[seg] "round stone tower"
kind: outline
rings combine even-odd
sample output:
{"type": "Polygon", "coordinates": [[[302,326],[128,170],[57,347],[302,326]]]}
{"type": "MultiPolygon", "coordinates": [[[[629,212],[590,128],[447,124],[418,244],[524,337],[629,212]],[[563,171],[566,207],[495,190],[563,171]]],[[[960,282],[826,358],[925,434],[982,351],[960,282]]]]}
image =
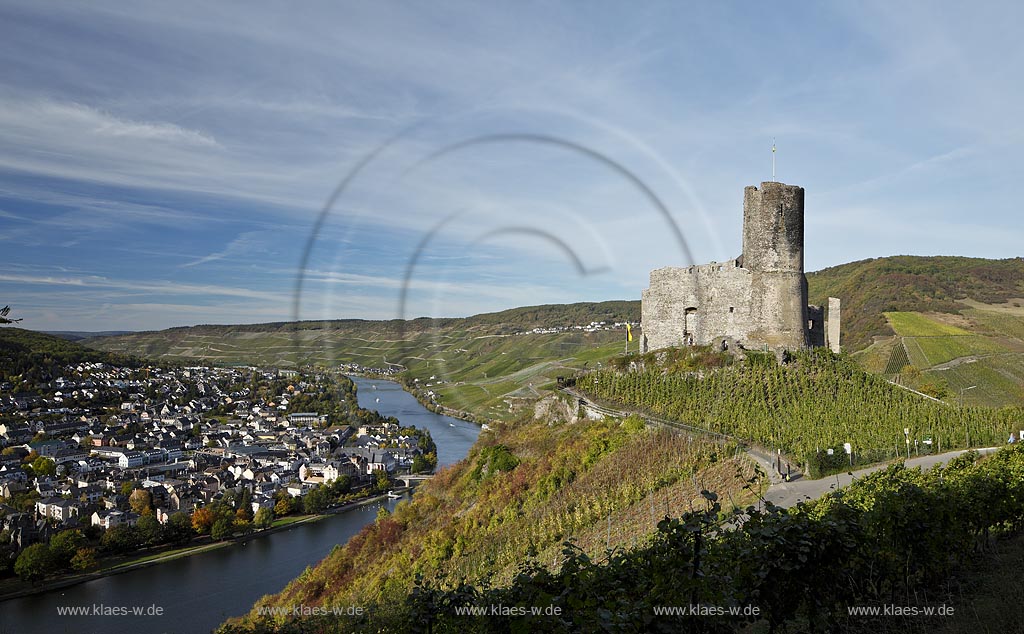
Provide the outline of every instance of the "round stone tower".
{"type": "Polygon", "coordinates": [[[744,193],[743,247],[742,266],[751,272],[753,309],[752,339],[764,343],[773,348],[797,348],[808,345],[807,316],[807,284],[804,272],[804,188],[776,182],[763,182],[760,189],[753,186],[746,187],[744,193]]]}
{"type": "Polygon", "coordinates": [[[747,186],[744,192],[743,246],[743,267],[751,271],[772,272],[804,272],[804,188],[776,182],[763,182],[760,190],[754,186],[747,186]]]}

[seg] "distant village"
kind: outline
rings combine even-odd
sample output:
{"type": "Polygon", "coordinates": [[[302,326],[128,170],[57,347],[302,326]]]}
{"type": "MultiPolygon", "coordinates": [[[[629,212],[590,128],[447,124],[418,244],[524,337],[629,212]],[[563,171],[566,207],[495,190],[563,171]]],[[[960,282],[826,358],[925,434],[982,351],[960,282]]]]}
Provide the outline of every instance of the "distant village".
{"type": "Polygon", "coordinates": [[[51,381],[0,383],[0,545],[12,560],[16,552],[37,543],[46,543],[63,530],[79,529],[96,538],[99,532],[136,524],[146,515],[165,526],[176,514],[188,517],[198,533],[204,528],[196,518],[196,510],[229,501],[240,527],[249,528],[254,518],[270,518],[294,511],[319,511],[342,495],[352,495],[364,489],[384,490],[397,474],[433,470],[437,451],[427,431],[401,428],[397,421],[357,407],[352,383],[343,376],[317,372],[247,368],[180,367],[172,368],[127,368],[98,363],[69,364],[51,381]],[[302,504],[303,498],[320,491],[331,492],[316,505],[302,504]],[[323,405],[321,410],[304,410],[309,403],[323,405]]]}
{"type": "Polygon", "coordinates": [[[637,327],[640,322],[617,322],[611,323],[604,321],[593,321],[586,325],[555,326],[551,327],[537,327],[529,330],[515,333],[519,335],[536,334],[549,334],[566,332],[579,331],[590,333],[609,330],[625,330],[626,326],[637,327]]]}

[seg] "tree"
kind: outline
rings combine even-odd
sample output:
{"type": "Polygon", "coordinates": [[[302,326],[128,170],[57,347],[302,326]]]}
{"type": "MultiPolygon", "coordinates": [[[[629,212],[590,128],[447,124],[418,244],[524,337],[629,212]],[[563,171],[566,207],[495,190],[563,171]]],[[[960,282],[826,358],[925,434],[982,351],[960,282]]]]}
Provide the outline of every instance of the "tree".
{"type": "MultiPolygon", "coordinates": [[[[251,513],[251,508],[252,496],[250,491],[247,487],[243,491],[241,496],[237,503],[236,510],[240,510],[243,509],[250,513],[251,513]]],[[[251,519],[251,516],[247,519],[251,519]]]]}
{"type": "Polygon", "coordinates": [[[192,525],[196,532],[201,535],[209,532],[217,518],[212,510],[206,507],[195,509],[192,515],[192,525]]]}
{"type": "Polygon", "coordinates": [[[54,570],[53,558],[49,548],[46,544],[37,543],[29,546],[23,550],[16,560],[14,567],[15,573],[25,581],[33,583],[40,581],[54,570]]]}
{"type": "Polygon", "coordinates": [[[411,470],[412,473],[421,473],[433,471],[434,466],[424,454],[416,454],[413,459],[411,470]]]}
{"type": "Polygon", "coordinates": [[[79,572],[84,572],[96,568],[99,564],[95,549],[91,548],[79,548],[71,559],[70,563],[72,568],[79,572]]]}
{"type": "Polygon", "coordinates": [[[292,500],[288,497],[281,497],[276,503],[274,507],[274,514],[277,516],[283,516],[291,514],[293,510],[292,500]]]}
{"type": "Polygon", "coordinates": [[[390,487],[391,483],[390,477],[385,469],[381,469],[376,473],[375,484],[375,488],[379,491],[385,491],[390,487]]]}
{"type": "Polygon", "coordinates": [[[152,510],[152,496],[149,490],[143,489],[136,489],[129,495],[129,503],[132,510],[141,515],[146,513],[152,510]]]}
{"type": "Polygon", "coordinates": [[[259,509],[256,513],[254,517],[253,523],[255,527],[262,530],[268,528],[272,525],[274,518],[274,512],[269,508],[264,507],[259,509]]]}
{"type": "Polygon", "coordinates": [[[234,525],[228,518],[221,518],[214,523],[211,530],[211,538],[217,541],[221,541],[230,538],[234,530],[234,525]]]}
{"type": "Polygon", "coordinates": [[[121,484],[120,491],[121,495],[130,495],[134,491],[136,487],[136,483],[133,481],[126,481],[121,484]]]}
{"type": "Polygon", "coordinates": [[[136,528],[139,539],[143,544],[150,545],[155,545],[164,541],[163,527],[152,513],[141,516],[137,523],[136,528]]]}
{"type": "Polygon", "coordinates": [[[53,559],[54,567],[61,568],[68,566],[72,558],[78,550],[86,545],[86,539],[81,531],[77,529],[63,531],[54,536],[50,542],[50,553],[53,559]]]}
{"type": "Polygon", "coordinates": [[[165,526],[165,532],[167,541],[177,545],[185,544],[193,538],[195,531],[193,527],[192,518],[185,513],[174,513],[168,520],[165,526]]]}
{"type": "Polygon", "coordinates": [[[320,513],[326,509],[330,501],[329,493],[325,487],[318,485],[306,494],[303,499],[303,509],[306,514],[315,514],[320,513]]]}
{"type": "Polygon", "coordinates": [[[105,532],[100,541],[100,545],[103,550],[113,553],[125,553],[134,550],[138,545],[138,536],[134,527],[121,525],[110,528],[105,532]]]}

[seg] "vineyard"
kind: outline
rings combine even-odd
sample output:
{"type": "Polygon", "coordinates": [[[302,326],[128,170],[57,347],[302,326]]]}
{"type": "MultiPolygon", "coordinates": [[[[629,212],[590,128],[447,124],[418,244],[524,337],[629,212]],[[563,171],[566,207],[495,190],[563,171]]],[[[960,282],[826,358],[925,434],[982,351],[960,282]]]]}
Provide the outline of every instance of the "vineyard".
{"type": "MultiPolygon", "coordinates": [[[[261,607],[322,604],[379,605],[381,612],[398,610],[419,575],[441,588],[466,582],[511,585],[523,561],[531,557],[553,568],[563,559],[562,542],[572,538],[583,555],[597,560],[609,547],[632,548],[648,544],[663,516],[677,516],[702,505],[701,490],[711,490],[723,498],[725,512],[755,502],[758,489],[754,464],[734,445],[717,443],[646,425],[637,416],[624,419],[578,420],[567,399],[551,395],[547,412],[507,424],[498,423],[483,435],[464,461],[438,472],[433,479],[421,485],[410,503],[403,503],[342,546],[279,593],[261,600],[261,607]]],[[[253,613],[243,621],[259,622],[259,614],[253,613]]]]}
{"type": "MultiPolygon", "coordinates": [[[[1017,445],[981,461],[973,451],[928,472],[896,465],[861,478],[846,488],[788,510],[771,505],[734,510],[724,523],[719,496],[705,490],[701,508],[661,520],[655,538],[634,549],[616,548],[595,559],[567,541],[557,570],[534,558],[525,559],[511,585],[467,582],[444,588],[421,577],[409,594],[388,604],[375,603],[361,616],[346,619],[330,616],[284,620],[261,619],[224,625],[220,634],[260,634],[272,632],[627,632],[865,632],[1003,631],[978,627],[997,616],[966,605],[955,580],[974,561],[987,561],[995,538],[1019,535],[1024,522],[1024,447],[1017,445]],[[955,613],[936,618],[908,611],[897,615],[851,615],[851,606],[933,606],[940,603],[955,605],[955,613]],[[719,606],[749,610],[681,614],[664,612],[664,606],[719,606]],[[487,606],[517,607],[497,619],[487,606]]],[[[377,520],[380,530],[389,520],[377,520]]]]}
{"type": "Polygon", "coordinates": [[[842,453],[844,443],[852,443],[855,460],[891,458],[906,453],[908,445],[914,454],[974,446],[991,446],[1005,443],[1010,433],[1024,429],[1024,410],[1016,408],[959,407],[927,400],[865,372],[849,359],[820,349],[793,354],[791,361],[781,366],[772,362],[744,363],[724,368],[682,372],[667,371],[660,365],[645,363],[630,371],[597,370],[577,378],[577,388],[599,400],[613,402],[711,431],[723,433],[807,459],[831,448],[842,453]]]}

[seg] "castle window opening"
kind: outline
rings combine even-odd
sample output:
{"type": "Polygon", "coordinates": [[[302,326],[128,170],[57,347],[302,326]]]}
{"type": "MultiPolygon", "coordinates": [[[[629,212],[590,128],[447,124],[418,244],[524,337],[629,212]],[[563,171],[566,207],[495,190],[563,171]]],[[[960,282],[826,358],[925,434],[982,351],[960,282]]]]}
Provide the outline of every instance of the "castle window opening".
{"type": "Polygon", "coordinates": [[[729,308],[729,312],[732,313],[734,312],[734,307],[730,306],[729,308]]]}

